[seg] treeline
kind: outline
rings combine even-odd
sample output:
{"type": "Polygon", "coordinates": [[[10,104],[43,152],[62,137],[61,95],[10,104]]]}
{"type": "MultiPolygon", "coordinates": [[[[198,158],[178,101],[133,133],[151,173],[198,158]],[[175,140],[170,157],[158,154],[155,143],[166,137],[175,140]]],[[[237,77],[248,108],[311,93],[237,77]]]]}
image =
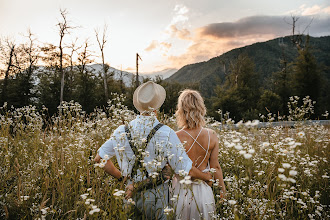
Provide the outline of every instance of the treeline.
{"type": "MultiPolygon", "coordinates": [[[[82,105],[83,110],[89,113],[93,111],[95,107],[102,107],[107,106],[107,101],[115,97],[114,93],[123,94],[127,97],[125,104],[131,109],[135,110],[132,101],[133,94],[136,85],[134,76],[130,81],[130,85],[127,85],[127,75],[125,82],[124,75],[114,78],[114,74],[109,65],[105,63],[105,58],[104,49],[108,43],[107,26],[105,25],[102,30],[95,29],[94,42],[90,39],[83,40],[75,39],[69,42],[71,33],[77,28],[68,23],[67,10],[60,10],[60,17],[59,22],[56,26],[58,33],[58,42],[54,43],[40,43],[32,32],[28,30],[24,43],[16,43],[14,39],[6,38],[0,38],[0,105],[3,106],[6,102],[8,107],[12,106],[17,108],[29,105],[35,105],[40,109],[46,107],[50,116],[56,113],[61,102],[74,100],[82,105]],[[101,68],[96,70],[91,67],[97,57],[102,59],[101,68]],[[98,46],[99,52],[91,51],[90,45],[94,43],[98,46]]],[[[163,85],[167,92],[167,98],[161,110],[167,113],[173,113],[178,95],[180,90],[187,87],[199,88],[195,85],[183,85],[176,83],[166,83],[159,77],[154,80],[163,85]]]]}
{"type": "Polygon", "coordinates": [[[258,118],[262,115],[267,115],[272,112],[272,117],[276,118],[279,116],[289,115],[288,108],[289,97],[294,96],[301,97],[296,105],[303,105],[303,98],[307,96],[312,100],[316,102],[314,105],[314,114],[310,117],[315,119],[322,118],[322,115],[330,108],[329,104],[330,97],[329,92],[329,80],[324,73],[325,70],[319,65],[313,53],[313,49],[310,45],[309,40],[309,36],[294,36],[295,48],[299,54],[293,62],[289,62],[283,52],[279,61],[280,71],[275,72],[267,79],[263,81],[260,72],[256,71],[256,66],[252,59],[247,55],[243,53],[229,63],[229,72],[223,84],[219,85],[215,88],[215,95],[208,100],[208,107],[212,109],[211,113],[215,118],[220,119],[222,114],[214,114],[220,109],[222,113],[229,112],[231,118],[236,120],[246,119],[244,120],[258,118]],[[262,82],[267,85],[261,85],[262,82]]]}
{"type": "MultiPolygon", "coordinates": [[[[193,68],[190,72],[198,71],[184,83],[174,82],[157,77],[154,81],[164,86],[167,93],[167,97],[161,109],[165,113],[172,115],[175,111],[179,92],[185,88],[190,88],[200,90],[204,96],[209,115],[219,120],[223,117],[218,113],[220,108],[222,113],[230,112],[230,117],[237,121],[242,119],[246,120],[258,118],[262,115],[273,113],[277,115],[288,115],[287,103],[290,96],[299,96],[301,105],[303,97],[308,96],[314,101],[316,101],[314,118],[322,118],[322,114],[330,108],[329,78],[325,75],[330,71],[319,64],[315,58],[313,49],[309,42],[309,38],[301,35],[292,35],[293,50],[283,49],[281,59],[276,60],[275,51],[268,51],[251,60],[254,50],[249,54],[235,50],[235,57],[231,56],[231,52],[227,52],[225,59],[214,58],[207,62],[187,66],[178,71],[189,68],[193,68]],[[259,56],[271,56],[271,60],[275,60],[280,68],[269,77],[259,70],[261,65],[254,62],[262,60],[259,56]],[[195,78],[201,77],[207,71],[215,71],[216,74],[209,74],[201,81],[195,78]],[[287,59],[293,54],[298,54],[295,60],[287,59]]],[[[46,43],[40,44],[30,30],[26,33],[26,42],[19,44],[8,38],[1,38],[0,43],[0,106],[5,103],[9,106],[20,107],[30,105],[34,105],[41,109],[44,105],[48,110],[50,116],[57,112],[57,108],[62,101],[69,101],[73,100],[80,103],[85,111],[89,114],[96,107],[106,106],[108,100],[114,98],[114,93],[123,94],[127,97],[125,104],[134,111],[132,98],[135,88],[135,76],[131,80],[131,85],[125,84],[123,76],[114,78],[114,73],[105,61],[104,49],[107,43],[107,26],[105,25],[102,31],[95,30],[94,41],[100,50],[96,53],[90,50],[92,42],[89,38],[79,44],[77,38],[69,43],[67,39],[75,28],[67,20],[67,14],[66,10],[60,10],[61,18],[57,26],[59,41],[55,44],[46,43]],[[97,56],[102,58],[101,68],[96,71],[90,67],[97,56]]],[[[261,64],[268,65],[270,69],[274,68],[274,64],[261,64]]]]}

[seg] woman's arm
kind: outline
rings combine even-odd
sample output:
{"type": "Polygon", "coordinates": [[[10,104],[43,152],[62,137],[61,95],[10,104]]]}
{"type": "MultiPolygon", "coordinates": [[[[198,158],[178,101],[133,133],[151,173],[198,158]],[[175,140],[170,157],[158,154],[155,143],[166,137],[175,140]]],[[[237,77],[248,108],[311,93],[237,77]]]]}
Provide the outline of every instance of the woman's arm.
{"type": "Polygon", "coordinates": [[[222,169],[221,168],[218,160],[219,150],[219,141],[216,135],[216,134],[213,133],[214,136],[216,140],[215,143],[215,145],[212,151],[211,150],[210,159],[210,167],[215,169],[216,171],[214,174],[214,178],[219,181],[219,184],[223,193],[221,196],[223,197],[226,193],[226,190],[224,182],[223,177],[222,169]]]}

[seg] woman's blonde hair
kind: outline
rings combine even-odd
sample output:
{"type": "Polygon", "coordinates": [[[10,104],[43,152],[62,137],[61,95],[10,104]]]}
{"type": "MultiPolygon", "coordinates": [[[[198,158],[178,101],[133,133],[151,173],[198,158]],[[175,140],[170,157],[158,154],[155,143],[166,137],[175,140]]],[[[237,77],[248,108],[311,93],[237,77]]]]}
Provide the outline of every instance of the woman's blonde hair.
{"type": "Polygon", "coordinates": [[[176,116],[177,123],[180,128],[182,127],[184,128],[191,129],[205,125],[205,121],[204,117],[206,113],[206,109],[205,106],[204,101],[199,92],[194,90],[186,89],[181,92],[181,93],[178,99],[177,109],[175,114],[176,116]]]}

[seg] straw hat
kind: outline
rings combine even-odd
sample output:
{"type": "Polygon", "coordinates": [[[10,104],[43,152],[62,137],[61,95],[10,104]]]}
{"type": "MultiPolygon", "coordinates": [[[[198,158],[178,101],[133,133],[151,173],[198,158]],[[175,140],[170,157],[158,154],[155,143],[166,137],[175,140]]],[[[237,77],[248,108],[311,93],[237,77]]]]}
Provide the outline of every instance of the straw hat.
{"type": "Polygon", "coordinates": [[[161,107],[161,106],[165,100],[166,96],[166,92],[164,88],[162,86],[151,81],[148,81],[148,82],[141,84],[135,91],[133,95],[133,103],[135,107],[139,112],[150,111],[150,109],[154,109],[155,110],[161,107]]]}

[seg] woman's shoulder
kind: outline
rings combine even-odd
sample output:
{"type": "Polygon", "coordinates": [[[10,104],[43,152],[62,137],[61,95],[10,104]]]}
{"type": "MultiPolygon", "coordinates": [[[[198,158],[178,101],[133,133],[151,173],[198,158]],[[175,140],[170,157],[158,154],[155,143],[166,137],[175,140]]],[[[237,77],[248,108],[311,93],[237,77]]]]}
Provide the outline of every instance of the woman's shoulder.
{"type": "Polygon", "coordinates": [[[216,135],[216,134],[215,130],[214,130],[210,128],[205,128],[207,127],[203,128],[207,130],[205,131],[208,131],[210,135],[216,135]]]}

